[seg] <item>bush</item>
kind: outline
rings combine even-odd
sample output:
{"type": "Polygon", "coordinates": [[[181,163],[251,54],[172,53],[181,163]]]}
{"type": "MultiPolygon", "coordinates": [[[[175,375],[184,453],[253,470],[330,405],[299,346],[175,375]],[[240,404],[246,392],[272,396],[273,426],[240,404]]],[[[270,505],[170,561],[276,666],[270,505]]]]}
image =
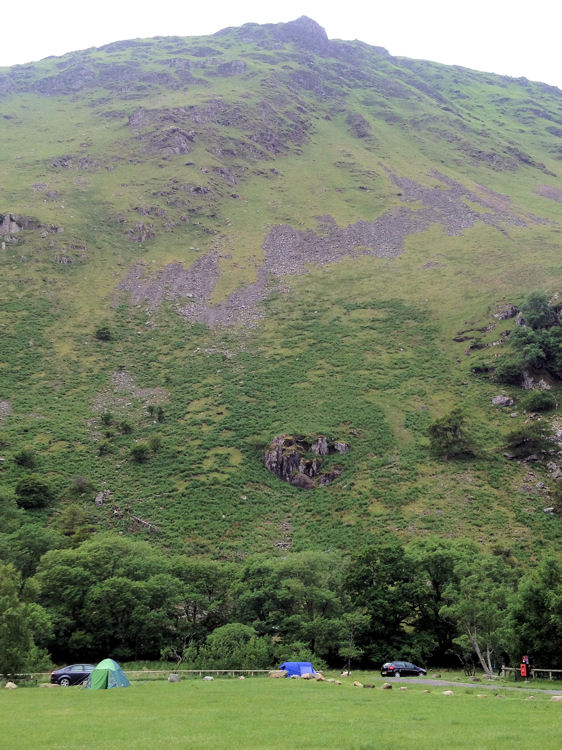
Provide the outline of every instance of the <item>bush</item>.
{"type": "Polygon", "coordinates": [[[442,456],[446,458],[461,457],[471,457],[475,455],[475,451],[473,441],[467,434],[465,430],[465,418],[461,410],[456,408],[447,415],[435,421],[428,429],[431,450],[435,455],[442,456]]]}
{"type": "Polygon", "coordinates": [[[155,453],[160,449],[162,440],[160,435],[155,435],[150,438],[149,443],[150,450],[154,453],[155,453]]]}
{"type": "Polygon", "coordinates": [[[133,428],[131,424],[125,420],[124,420],[119,423],[119,428],[122,434],[130,434],[133,432],[133,428]]]}
{"type": "Polygon", "coordinates": [[[27,509],[34,509],[43,507],[49,504],[53,499],[53,493],[48,484],[37,476],[31,475],[20,480],[17,485],[15,491],[18,506],[27,509]]]}
{"type": "Polygon", "coordinates": [[[76,475],[71,478],[70,485],[70,489],[73,494],[78,495],[82,495],[91,490],[92,488],[92,484],[90,479],[81,475],[76,475]]]}
{"type": "Polygon", "coordinates": [[[516,385],[520,385],[523,379],[522,370],[523,369],[520,357],[505,355],[499,361],[495,369],[495,379],[500,383],[516,385]]]}
{"type": "Polygon", "coordinates": [[[147,460],[149,456],[150,450],[148,443],[137,443],[131,450],[131,455],[134,461],[141,463],[147,460]]]}
{"type": "Polygon", "coordinates": [[[557,481],[552,491],[551,496],[551,503],[554,513],[558,515],[562,515],[562,482],[557,481]]]}
{"type": "Polygon", "coordinates": [[[18,466],[28,468],[34,468],[36,464],[35,455],[33,449],[29,448],[24,448],[16,454],[15,453],[14,460],[18,466]]]}
{"type": "Polygon", "coordinates": [[[529,326],[534,329],[541,329],[553,325],[556,321],[556,314],[550,306],[548,295],[542,291],[534,291],[529,294],[524,302],[520,307],[522,315],[529,326]]]}
{"type": "Polygon", "coordinates": [[[97,329],[95,333],[95,338],[101,341],[110,341],[112,337],[111,336],[111,332],[108,326],[104,325],[97,329]]]}
{"type": "Polygon", "coordinates": [[[550,391],[542,390],[537,391],[531,391],[524,401],[524,407],[527,411],[534,412],[542,412],[549,411],[555,408],[557,404],[555,396],[550,391]]]}
{"type": "Polygon", "coordinates": [[[548,430],[540,421],[524,426],[509,433],[505,439],[505,446],[513,456],[520,458],[527,458],[532,455],[548,454],[552,451],[554,447],[548,430]]]}

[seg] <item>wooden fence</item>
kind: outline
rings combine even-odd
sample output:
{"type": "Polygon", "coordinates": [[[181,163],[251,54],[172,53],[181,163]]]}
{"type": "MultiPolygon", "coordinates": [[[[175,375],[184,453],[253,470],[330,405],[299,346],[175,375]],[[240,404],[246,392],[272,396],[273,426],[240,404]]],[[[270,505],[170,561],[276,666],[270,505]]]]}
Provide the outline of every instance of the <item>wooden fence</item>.
{"type": "MultiPolygon", "coordinates": [[[[530,679],[538,679],[540,678],[545,679],[547,674],[549,680],[562,680],[562,670],[558,669],[554,669],[532,668],[530,671],[530,679]]],[[[503,677],[508,677],[512,674],[515,681],[519,679],[524,680],[525,678],[520,676],[520,667],[513,668],[502,666],[500,674],[503,677]]]]}

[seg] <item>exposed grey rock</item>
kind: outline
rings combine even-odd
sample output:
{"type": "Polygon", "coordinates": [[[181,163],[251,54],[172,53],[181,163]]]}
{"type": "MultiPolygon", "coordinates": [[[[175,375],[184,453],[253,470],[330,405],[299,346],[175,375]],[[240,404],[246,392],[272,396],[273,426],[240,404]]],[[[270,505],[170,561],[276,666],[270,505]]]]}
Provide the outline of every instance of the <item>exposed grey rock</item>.
{"type": "Polygon", "coordinates": [[[552,479],[559,479],[562,475],[562,470],[555,462],[551,461],[547,463],[547,468],[551,475],[552,479]]]}
{"type": "Polygon", "coordinates": [[[494,314],[494,317],[500,320],[504,320],[513,318],[519,313],[519,309],[514,305],[510,305],[500,310],[494,314]]]}
{"type": "MultiPolygon", "coordinates": [[[[343,469],[339,466],[334,466],[324,472],[321,468],[324,460],[319,457],[343,451],[335,449],[335,443],[324,436],[319,436],[313,440],[285,435],[275,437],[264,453],[264,466],[281,480],[287,482],[296,487],[307,489],[326,485],[332,482],[341,475],[343,469]],[[311,453],[316,457],[307,458],[306,453],[311,453]]],[[[348,445],[340,441],[339,445],[348,445]]]]}
{"type": "Polygon", "coordinates": [[[348,443],[343,442],[339,441],[335,441],[333,445],[335,451],[339,453],[345,453],[349,451],[350,447],[348,443]]]}
{"type": "Polygon", "coordinates": [[[172,683],[176,683],[180,681],[180,675],[176,673],[171,673],[168,678],[168,682],[172,683]]]}
{"type": "Polygon", "coordinates": [[[495,405],[505,407],[514,405],[514,399],[510,397],[502,395],[499,395],[491,399],[491,403],[495,405]]]}
{"type": "Polygon", "coordinates": [[[111,490],[103,490],[97,494],[94,500],[95,504],[99,507],[103,506],[108,499],[111,495],[111,490]]]}
{"type": "Polygon", "coordinates": [[[230,76],[239,75],[243,74],[246,70],[247,66],[245,62],[241,60],[234,60],[229,62],[220,64],[218,70],[219,75],[226,76],[230,76]]]}

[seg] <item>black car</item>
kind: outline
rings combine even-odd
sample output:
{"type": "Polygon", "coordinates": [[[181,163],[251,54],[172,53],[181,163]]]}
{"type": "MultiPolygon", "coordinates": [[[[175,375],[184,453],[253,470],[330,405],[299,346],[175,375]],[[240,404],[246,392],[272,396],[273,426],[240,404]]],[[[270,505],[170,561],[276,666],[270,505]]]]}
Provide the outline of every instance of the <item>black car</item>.
{"type": "Polygon", "coordinates": [[[381,668],[381,676],[385,676],[389,677],[393,676],[398,677],[407,675],[412,676],[426,675],[426,670],[411,663],[406,661],[391,661],[383,664],[381,668]]]}
{"type": "Polygon", "coordinates": [[[52,672],[50,682],[65,687],[72,685],[78,685],[85,681],[95,668],[95,666],[90,664],[77,664],[67,666],[52,672]]]}

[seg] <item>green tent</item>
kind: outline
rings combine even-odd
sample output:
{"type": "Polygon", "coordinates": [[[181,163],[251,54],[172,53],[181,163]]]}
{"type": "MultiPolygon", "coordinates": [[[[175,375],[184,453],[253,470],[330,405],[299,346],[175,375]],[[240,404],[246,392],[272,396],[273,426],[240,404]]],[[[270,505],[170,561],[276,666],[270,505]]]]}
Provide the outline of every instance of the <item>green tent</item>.
{"type": "Polygon", "coordinates": [[[88,678],[85,684],[85,688],[94,689],[105,689],[130,686],[130,682],[118,664],[114,660],[107,658],[100,662],[95,668],[88,678]]]}

